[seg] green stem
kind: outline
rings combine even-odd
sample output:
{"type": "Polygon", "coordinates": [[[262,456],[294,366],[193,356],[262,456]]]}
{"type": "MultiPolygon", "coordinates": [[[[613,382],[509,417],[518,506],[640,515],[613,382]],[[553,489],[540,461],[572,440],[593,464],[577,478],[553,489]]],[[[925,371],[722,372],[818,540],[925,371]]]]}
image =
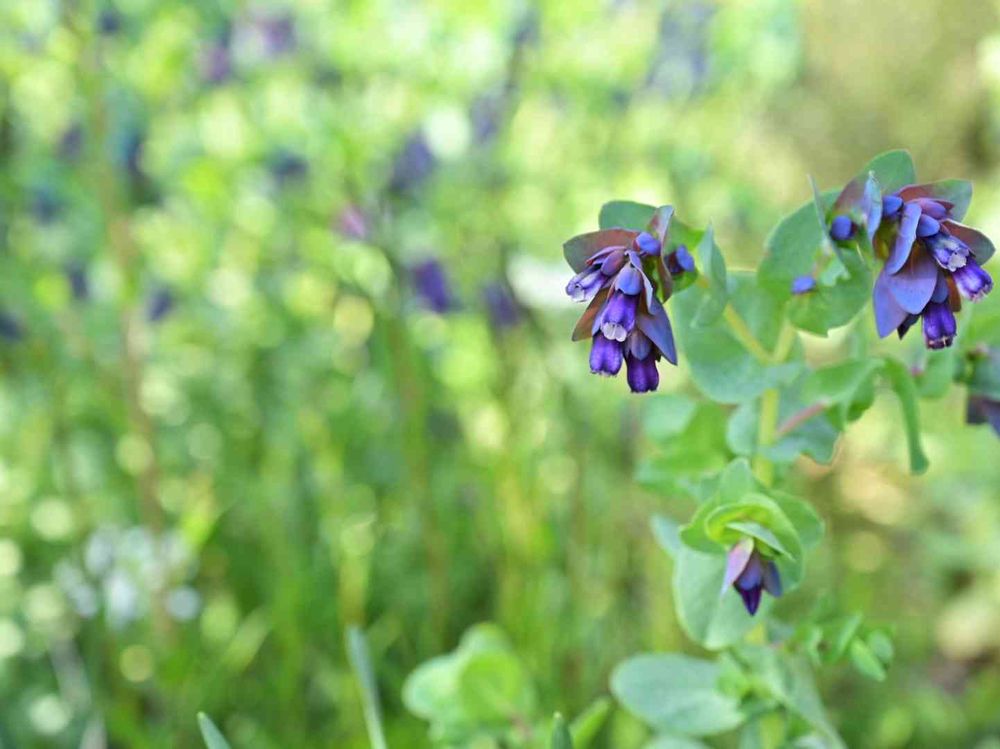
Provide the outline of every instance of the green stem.
{"type": "MultiPolygon", "coordinates": [[[[769,487],[774,482],[774,464],[763,452],[776,441],[779,414],[780,392],[775,386],[763,391],[758,426],[757,454],[754,463],[754,471],[760,481],[769,487]]],[[[796,340],[796,330],[785,320],[774,350],[767,358],[768,363],[773,365],[782,363],[787,359],[796,340]]]]}

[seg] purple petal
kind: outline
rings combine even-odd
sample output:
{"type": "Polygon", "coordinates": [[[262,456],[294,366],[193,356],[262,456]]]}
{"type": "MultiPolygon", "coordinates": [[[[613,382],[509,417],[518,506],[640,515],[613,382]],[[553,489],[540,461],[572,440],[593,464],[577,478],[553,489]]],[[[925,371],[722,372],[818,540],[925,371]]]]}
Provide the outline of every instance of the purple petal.
{"type": "Polygon", "coordinates": [[[839,215],[834,218],[831,223],[829,233],[830,237],[835,241],[840,242],[846,241],[852,236],[854,228],[849,216],[843,215],[839,215]]]}
{"type": "Polygon", "coordinates": [[[643,274],[631,264],[622,268],[618,274],[615,283],[615,288],[628,295],[636,295],[643,289],[643,274]]]}
{"type": "Polygon", "coordinates": [[[931,298],[931,301],[937,303],[942,303],[948,299],[950,291],[945,274],[939,271],[934,291],[931,298]]]}
{"type": "Polygon", "coordinates": [[[621,270],[625,263],[626,258],[624,248],[614,248],[605,258],[601,263],[600,268],[601,272],[606,276],[613,276],[621,270]]]}
{"type": "Polygon", "coordinates": [[[653,304],[648,306],[648,313],[643,312],[638,315],[636,322],[637,326],[652,342],[664,357],[672,364],[677,365],[677,355],[671,325],[665,309],[659,301],[654,298],[653,304]]]}
{"type": "Polygon", "coordinates": [[[652,354],[644,359],[637,359],[629,354],[625,358],[627,369],[627,381],[632,392],[637,393],[651,392],[657,390],[659,382],[659,375],[655,359],[652,354]]]}
{"type": "Polygon", "coordinates": [[[921,249],[912,253],[909,261],[894,275],[887,276],[887,284],[890,291],[899,305],[908,312],[915,314],[920,313],[929,301],[934,291],[938,273],[938,265],[928,253],[921,249]]]}
{"type": "Polygon", "coordinates": [[[762,594],[762,587],[755,587],[749,590],[737,589],[742,599],[747,612],[752,616],[755,614],[759,606],[762,594]]]}
{"type": "Polygon", "coordinates": [[[735,580],[735,586],[740,590],[748,590],[756,587],[760,587],[762,581],[763,571],[763,564],[762,559],[759,553],[756,552],[751,554],[750,558],[740,576],[735,580]]]}
{"type": "Polygon", "coordinates": [[[917,225],[921,215],[921,210],[919,205],[915,203],[909,203],[905,205],[893,248],[885,264],[886,268],[890,274],[898,272],[906,262],[910,255],[913,244],[916,238],[917,225]]]}
{"type": "Polygon", "coordinates": [[[620,370],[623,360],[621,343],[611,340],[598,333],[594,337],[590,357],[590,367],[592,373],[607,376],[616,376],[620,370]]]}
{"type": "Polygon", "coordinates": [[[903,199],[896,195],[888,195],[882,198],[882,214],[883,218],[888,219],[894,218],[901,208],[903,203],[903,199]]]}
{"type": "Polygon", "coordinates": [[[645,359],[652,351],[652,343],[648,337],[638,329],[633,329],[626,341],[627,352],[637,359],[645,359]]]}
{"type": "Polygon", "coordinates": [[[775,597],[781,597],[783,589],[779,571],[776,564],[773,560],[769,560],[764,564],[763,577],[763,589],[775,597]]]}
{"type": "Polygon", "coordinates": [[[945,219],[948,215],[949,208],[951,204],[928,198],[918,198],[912,201],[921,207],[922,214],[939,221],[945,219]]]}
{"type": "Polygon", "coordinates": [[[574,276],[567,285],[565,291],[575,302],[588,301],[599,291],[607,280],[601,273],[600,268],[592,267],[574,276]]]}
{"type": "Polygon", "coordinates": [[[637,236],[633,244],[640,252],[651,256],[655,256],[659,254],[661,250],[661,245],[658,239],[647,232],[640,232],[637,236]]]}
{"type": "Polygon", "coordinates": [[[871,243],[882,219],[882,212],[883,208],[879,184],[871,174],[865,184],[862,206],[868,238],[871,243]]]}
{"type": "Polygon", "coordinates": [[[752,553],[754,549],[754,542],[752,538],[747,537],[742,539],[732,547],[728,553],[726,569],[722,586],[722,592],[724,593],[728,587],[732,585],[742,573],[750,559],[752,553]]]}
{"type": "Polygon", "coordinates": [[[939,266],[948,271],[953,271],[964,266],[968,260],[970,252],[969,247],[957,237],[942,232],[926,239],[925,244],[939,266]]]}
{"type": "Polygon", "coordinates": [[[922,213],[918,221],[916,232],[917,238],[923,238],[932,236],[938,233],[940,229],[940,223],[926,213],[922,213]]]}
{"type": "Polygon", "coordinates": [[[952,345],[957,328],[956,319],[947,303],[937,303],[931,302],[923,312],[923,332],[926,346],[931,349],[941,349],[952,345]]]}
{"type": "Polygon", "coordinates": [[[605,337],[622,343],[635,324],[638,299],[636,295],[629,295],[618,291],[612,293],[606,305],[598,317],[600,328],[605,337]]]}
{"type": "Polygon", "coordinates": [[[979,264],[983,264],[995,253],[994,245],[984,234],[973,228],[947,219],[942,225],[953,235],[957,237],[967,245],[979,264]]]}
{"type": "Polygon", "coordinates": [[[891,277],[884,269],[876,280],[873,290],[873,305],[876,321],[876,325],[879,336],[884,338],[899,327],[906,320],[908,313],[896,301],[887,286],[888,280],[891,277]]]}
{"type": "Polygon", "coordinates": [[[974,260],[970,258],[965,266],[954,271],[952,276],[959,291],[963,296],[973,302],[978,301],[991,291],[993,287],[992,277],[974,260]]]}

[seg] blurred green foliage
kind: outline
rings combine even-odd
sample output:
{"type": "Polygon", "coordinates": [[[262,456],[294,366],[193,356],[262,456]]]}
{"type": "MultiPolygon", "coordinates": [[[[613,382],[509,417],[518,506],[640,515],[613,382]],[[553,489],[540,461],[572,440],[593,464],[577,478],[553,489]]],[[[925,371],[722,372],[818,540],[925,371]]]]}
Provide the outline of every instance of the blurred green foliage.
{"type": "MultiPolygon", "coordinates": [[[[538,716],[577,715],[607,690],[612,666],[637,650],[688,649],[669,591],[670,564],[646,526],[651,511],[686,519],[693,507],[670,481],[672,461],[711,461],[727,440],[723,406],[690,403],[687,370],[670,371],[646,428],[621,384],[589,376],[583,350],[568,343],[574,312],[563,296],[562,240],[595,227],[596,208],[612,196],[674,205],[698,227],[711,222],[733,270],[758,263],[767,227],[809,196],[807,173],[825,186],[844,182],[873,152],[905,145],[930,179],[960,173],[977,183],[969,221],[1000,236],[1000,36],[994,4],[971,0],[894,3],[711,0],[524,2],[351,0],[284,3],[159,0],[13,0],[0,4],[0,746],[196,746],[200,709],[213,716],[233,747],[368,746],[363,705],[343,643],[349,625],[365,626],[390,747],[426,746],[428,726],[405,709],[403,680],[419,663],[454,650],[467,627],[491,619],[503,630],[538,716]],[[428,310],[411,282],[410,267],[431,257],[441,261],[455,303],[446,315],[428,310]],[[484,291],[493,285],[517,296],[516,325],[503,324],[484,291]],[[661,437],[683,433],[688,450],[661,437]]],[[[829,529],[801,589],[778,604],[791,620],[820,600],[896,625],[896,659],[883,682],[862,681],[850,666],[825,671],[821,688],[835,724],[851,747],[995,746],[1000,726],[1000,518],[998,444],[987,427],[965,428],[963,395],[956,391],[921,412],[930,471],[919,483],[910,478],[897,406],[880,400],[849,432],[831,469],[801,458],[802,486],[829,529]]],[[[639,747],[647,738],[642,724],[620,709],[602,724],[593,747],[639,747]]],[[[806,357],[818,365],[850,349],[852,330],[804,339],[806,357]]],[[[904,359],[931,372],[917,341],[906,341],[904,359]]],[[[996,293],[976,314],[995,315],[996,293]]]]}

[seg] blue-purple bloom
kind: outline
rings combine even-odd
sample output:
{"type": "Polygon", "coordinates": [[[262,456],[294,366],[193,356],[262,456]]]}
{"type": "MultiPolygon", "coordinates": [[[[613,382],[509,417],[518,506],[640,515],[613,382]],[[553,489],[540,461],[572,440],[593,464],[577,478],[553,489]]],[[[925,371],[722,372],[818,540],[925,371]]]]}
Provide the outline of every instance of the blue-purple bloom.
{"type": "Polygon", "coordinates": [[[882,199],[883,220],[875,242],[876,252],[885,259],[884,266],[874,285],[873,300],[878,334],[883,337],[895,330],[901,339],[917,321],[921,321],[926,346],[934,350],[951,346],[957,333],[956,311],[960,309],[962,299],[977,302],[993,289],[992,277],[980,266],[993,254],[993,245],[981,232],[958,222],[954,203],[946,199],[947,194],[936,184],[906,186],[882,199]]]}
{"type": "Polygon", "coordinates": [[[849,216],[845,215],[838,215],[831,221],[829,232],[830,236],[834,241],[841,242],[847,241],[853,234],[854,230],[854,226],[849,216]]]}
{"type": "Polygon", "coordinates": [[[791,290],[794,295],[802,295],[814,291],[816,288],[816,279],[811,275],[803,275],[793,279],[791,286],[791,290]]]}
{"type": "Polygon", "coordinates": [[[739,594],[747,611],[752,617],[758,609],[764,590],[775,597],[780,597],[783,591],[779,571],[774,561],[763,554],[756,546],[754,539],[747,537],[735,544],[728,553],[726,570],[722,588],[723,594],[731,585],[739,594]]]}
{"type": "Polygon", "coordinates": [[[970,394],[967,405],[966,420],[968,424],[989,424],[999,437],[1000,435],[1000,402],[987,396],[970,394]]]}
{"type": "Polygon", "coordinates": [[[160,321],[170,314],[174,307],[175,303],[174,296],[168,287],[160,287],[154,291],[150,297],[147,305],[146,314],[147,318],[150,322],[155,323],[160,321]]]}
{"type": "Polygon", "coordinates": [[[693,257],[685,245],[681,244],[672,252],[667,256],[666,263],[668,270],[673,277],[678,277],[685,273],[693,273],[696,267],[695,262],[693,257]]]}
{"type": "Polygon", "coordinates": [[[438,314],[442,314],[452,311],[458,307],[443,265],[436,258],[429,258],[412,267],[411,274],[414,287],[420,299],[425,306],[438,314]]]}
{"type": "Polygon", "coordinates": [[[657,210],[647,230],[642,232],[623,229],[609,229],[575,237],[565,244],[565,255],[576,273],[566,286],[566,292],[575,301],[590,301],[589,306],[575,328],[573,339],[592,338],[590,365],[593,374],[616,376],[624,363],[627,369],[627,380],[632,391],[638,393],[655,391],[659,383],[659,374],[656,362],[662,357],[675,365],[677,360],[671,325],[665,309],[656,294],[662,285],[664,297],[669,296],[671,275],[662,255],[672,210],[665,207],[657,210]],[[649,275],[655,272],[659,282],[652,280],[649,275]]]}

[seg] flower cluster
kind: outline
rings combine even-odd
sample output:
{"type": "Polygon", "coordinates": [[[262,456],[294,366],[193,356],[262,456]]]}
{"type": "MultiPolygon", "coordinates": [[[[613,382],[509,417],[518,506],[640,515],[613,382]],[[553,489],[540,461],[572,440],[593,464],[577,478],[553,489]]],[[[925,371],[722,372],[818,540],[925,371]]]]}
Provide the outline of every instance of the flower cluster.
{"type": "Polygon", "coordinates": [[[590,367],[593,373],[608,376],[616,376],[625,362],[630,389],[637,393],[657,390],[659,382],[658,361],[661,357],[676,365],[677,359],[671,325],[658,293],[667,299],[671,290],[673,265],[680,274],[693,262],[685,249],[668,253],[671,269],[667,267],[663,253],[672,211],[669,206],[656,211],[647,229],[642,232],[617,228],[584,234],[569,240],[564,247],[567,259],[576,273],[566,286],[566,293],[576,302],[591,302],[575,328],[573,340],[591,337],[590,367]]]}
{"type": "Polygon", "coordinates": [[[764,590],[776,598],[782,596],[782,585],[779,571],[773,559],[768,558],[757,546],[753,538],[747,537],[735,544],[728,554],[726,570],[722,589],[723,593],[731,586],[738,592],[748,613],[752,616],[757,612],[764,590]]]}
{"type": "Polygon", "coordinates": [[[967,197],[957,193],[955,181],[905,186],[880,198],[873,178],[863,181],[859,178],[848,184],[834,206],[828,234],[836,243],[848,242],[857,236],[858,225],[853,217],[861,216],[874,252],[884,263],[874,286],[873,301],[878,333],[883,338],[895,330],[901,338],[920,320],[927,348],[939,349],[951,346],[957,333],[955,313],[961,308],[961,300],[978,301],[992,290],[992,278],[981,266],[993,253],[993,245],[980,231],[959,223],[967,197]]]}

